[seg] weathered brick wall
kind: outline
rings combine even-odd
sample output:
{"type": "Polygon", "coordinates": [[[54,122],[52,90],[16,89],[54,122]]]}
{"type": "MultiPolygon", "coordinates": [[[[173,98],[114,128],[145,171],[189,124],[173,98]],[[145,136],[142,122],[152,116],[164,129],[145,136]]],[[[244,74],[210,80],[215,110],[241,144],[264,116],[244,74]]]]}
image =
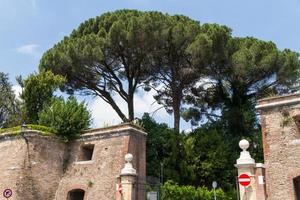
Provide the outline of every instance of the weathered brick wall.
{"type": "Polygon", "coordinates": [[[134,156],[133,165],[138,174],[136,187],[136,200],[145,200],[146,155],[146,133],[142,132],[132,125],[126,124],[103,129],[95,129],[85,133],[78,139],[68,144],[64,143],[53,137],[44,137],[33,131],[28,131],[25,135],[25,137],[12,135],[0,135],[0,194],[6,188],[11,188],[14,194],[11,200],[62,200],[67,199],[68,192],[73,189],[83,189],[85,192],[85,199],[94,200],[114,200],[116,197],[116,189],[117,177],[125,164],[124,157],[128,152],[134,156]],[[82,153],[82,146],[91,144],[95,145],[92,160],[90,161],[77,161],[82,153]]]}
{"type": "Polygon", "coordinates": [[[53,199],[62,173],[62,162],[65,145],[57,139],[53,138],[45,137],[33,132],[28,132],[23,136],[0,136],[0,190],[1,196],[4,189],[9,188],[13,190],[13,196],[9,199],[16,200],[33,199],[38,200],[53,199]]]}
{"type": "Polygon", "coordinates": [[[267,200],[291,200],[296,199],[293,184],[293,178],[300,175],[300,135],[297,124],[296,116],[300,115],[300,95],[290,95],[281,97],[266,99],[260,101],[258,108],[260,110],[261,116],[262,134],[264,150],[264,155],[266,170],[266,178],[267,200]]]}

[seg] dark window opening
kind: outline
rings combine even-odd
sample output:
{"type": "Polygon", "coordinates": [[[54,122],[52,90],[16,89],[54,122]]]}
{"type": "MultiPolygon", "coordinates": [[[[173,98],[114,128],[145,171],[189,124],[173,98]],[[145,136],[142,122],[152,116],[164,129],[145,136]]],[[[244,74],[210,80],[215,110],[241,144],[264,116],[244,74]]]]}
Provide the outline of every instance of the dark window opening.
{"type": "Polygon", "coordinates": [[[80,189],[74,189],[76,190],[71,190],[68,194],[68,199],[66,200],[84,200],[85,191],[80,189]]]}
{"type": "Polygon", "coordinates": [[[296,200],[300,200],[300,176],[299,176],[295,178],[294,177],[293,183],[294,181],[294,187],[296,196],[296,200]]]}
{"type": "Polygon", "coordinates": [[[300,129],[300,115],[299,114],[293,117],[295,123],[298,130],[298,134],[295,135],[296,138],[300,138],[300,133],[299,135],[300,129]]]}
{"type": "Polygon", "coordinates": [[[85,145],[83,146],[82,146],[81,150],[81,154],[78,160],[81,161],[87,161],[92,160],[93,153],[94,149],[94,145],[85,145]]]}

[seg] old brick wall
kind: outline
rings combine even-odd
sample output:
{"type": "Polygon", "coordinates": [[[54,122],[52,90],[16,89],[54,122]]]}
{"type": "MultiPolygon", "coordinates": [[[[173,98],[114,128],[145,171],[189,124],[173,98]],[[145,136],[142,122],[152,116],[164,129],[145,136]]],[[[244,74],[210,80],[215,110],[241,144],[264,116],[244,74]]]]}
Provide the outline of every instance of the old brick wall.
{"type": "Polygon", "coordinates": [[[71,154],[67,170],[60,182],[56,197],[57,200],[66,199],[69,191],[73,189],[82,189],[86,192],[85,195],[86,199],[93,200],[112,200],[116,198],[116,189],[117,177],[125,164],[124,157],[127,153],[131,153],[134,158],[133,165],[138,174],[138,185],[136,185],[137,193],[137,200],[144,200],[145,194],[144,186],[145,182],[146,171],[145,167],[146,163],[145,156],[146,143],[145,145],[146,134],[130,127],[124,127],[117,127],[107,130],[99,129],[89,133],[85,134],[79,139],[75,141],[71,144],[71,154]],[[94,151],[92,160],[88,161],[78,161],[78,160],[83,145],[94,145],[94,151]]]}
{"type": "Polygon", "coordinates": [[[18,135],[0,134],[0,195],[4,189],[9,188],[13,190],[12,200],[63,200],[67,199],[68,192],[74,189],[83,189],[85,192],[85,200],[112,200],[116,199],[116,188],[117,178],[125,164],[124,157],[128,152],[134,156],[133,167],[137,170],[136,199],[141,200],[145,199],[146,155],[146,133],[131,125],[127,124],[101,129],[97,129],[91,130],[82,135],[79,139],[67,144],[54,137],[48,137],[42,136],[35,131],[28,131],[23,135],[18,135]],[[80,161],[78,160],[82,154],[82,146],[94,144],[94,150],[92,160],[88,161],[80,161]]]}
{"type": "Polygon", "coordinates": [[[44,137],[34,132],[29,131],[23,136],[5,135],[0,137],[0,190],[1,196],[4,189],[9,188],[13,190],[13,196],[9,199],[16,200],[33,199],[38,200],[53,199],[62,173],[62,163],[65,145],[57,139],[50,137],[44,137]]]}
{"type": "Polygon", "coordinates": [[[297,116],[300,115],[300,95],[290,95],[288,96],[267,99],[260,101],[258,109],[260,110],[261,116],[264,152],[264,156],[266,169],[265,173],[267,194],[267,200],[296,200],[293,183],[293,178],[300,175],[300,135],[297,124],[297,116]]]}

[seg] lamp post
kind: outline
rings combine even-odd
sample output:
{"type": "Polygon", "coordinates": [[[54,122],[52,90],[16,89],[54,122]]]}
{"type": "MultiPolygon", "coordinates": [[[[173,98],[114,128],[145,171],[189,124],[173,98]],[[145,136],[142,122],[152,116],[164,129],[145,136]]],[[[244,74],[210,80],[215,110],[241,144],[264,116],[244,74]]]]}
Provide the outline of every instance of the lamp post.
{"type": "Polygon", "coordinates": [[[27,128],[27,126],[24,122],[21,126],[21,132],[24,132],[27,128]]]}
{"type": "Polygon", "coordinates": [[[216,191],[215,190],[217,187],[217,182],[215,181],[213,181],[212,185],[214,192],[214,200],[217,200],[216,195],[216,191]]]}
{"type": "Polygon", "coordinates": [[[161,167],[160,171],[161,173],[161,178],[160,176],[161,180],[161,184],[163,185],[164,178],[163,175],[164,171],[163,173],[164,170],[163,169],[164,165],[163,162],[160,163],[161,167]]]}

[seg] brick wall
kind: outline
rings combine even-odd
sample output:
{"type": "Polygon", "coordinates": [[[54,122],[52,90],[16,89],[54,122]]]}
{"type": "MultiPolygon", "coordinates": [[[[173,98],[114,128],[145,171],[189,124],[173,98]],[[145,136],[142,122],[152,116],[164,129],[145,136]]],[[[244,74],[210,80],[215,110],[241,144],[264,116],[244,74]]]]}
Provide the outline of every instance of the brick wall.
{"type": "Polygon", "coordinates": [[[13,190],[13,195],[11,199],[16,199],[20,200],[29,199],[34,199],[38,200],[47,199],[54,199],[59,180],[62,174],[62,162],[65,145],[57,139],[44,137],[34,132],[28,132],[23,136],[10,136],[0,137],[0,192],[1,196],[5,188],[9,188],[13,190]]]}
{"type": "Polygon", "coordinates": [[[257,108],[260,112],[261,116],[262,133],[266,171],[265,170],[266,180],[267,200],[291,200],[296,199],[293,184],[293,178],[300,175],[300,134],[298,128],[297,119],[300,114],[300,94],[290,95],[260,100],[257,108]]]}
{"type": "Polygon", "coordinates": [[[145,196],[146,158],[146,133],[131,125],[125,124],[117,126],[101,129],[96,129],[88,131],[78,139],[68,144],[64,143],[53,137],[45,137],[34,131],[26,131],[25,137],[5,134],[0,136],[0,194],[6,188],[11,188],[13,192],[12,200],[54,200],[52,199],[61,200],[67,199],[68,192],[73,189],[83,189],[85,192],[85,199],[94,200],[112,200],[116,198],[116,189],[117,177],[124,166],[124,157],[128,152],[134,156],[133,165],[138,174],[136,188],[136,199],[143,200],[145,196]],[[79,161],[82,153],[82,147],[88,145],[94,145],[92,160],[88,161],[79,161]]]}

